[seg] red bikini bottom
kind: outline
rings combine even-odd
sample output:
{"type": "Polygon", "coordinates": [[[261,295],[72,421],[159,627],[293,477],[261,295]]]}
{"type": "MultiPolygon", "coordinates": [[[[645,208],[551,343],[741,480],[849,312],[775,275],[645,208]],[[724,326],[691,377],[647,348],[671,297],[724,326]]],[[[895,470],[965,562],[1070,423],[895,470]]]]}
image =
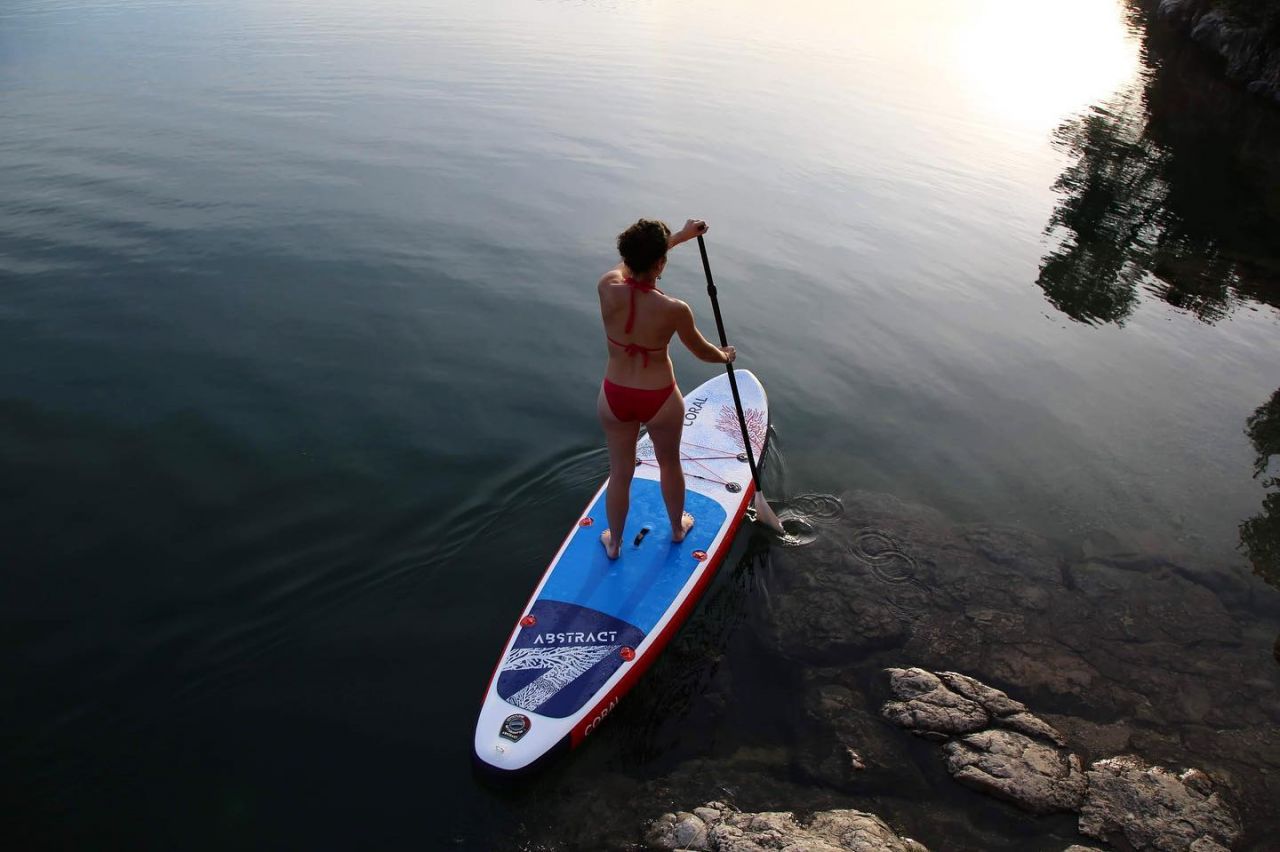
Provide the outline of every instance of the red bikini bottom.
{"type": "Polygon", "coordinates": [[[641,389],[618,385],[606,379],[603,382],[603,390],[607,404],[616,418],[624,422],[647,422],[655,416],[675,389],[675,382],[665,388],[653,389],[641,389]]]}

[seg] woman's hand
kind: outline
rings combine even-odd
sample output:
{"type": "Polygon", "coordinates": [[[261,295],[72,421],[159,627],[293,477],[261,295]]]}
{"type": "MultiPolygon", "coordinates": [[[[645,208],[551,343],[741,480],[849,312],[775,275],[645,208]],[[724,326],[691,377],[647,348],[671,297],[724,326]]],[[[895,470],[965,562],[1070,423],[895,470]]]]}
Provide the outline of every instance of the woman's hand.
{"type": "Polygon", "coordinates": [[[671,235],[668,244],[669,248],[693,239],[707,232],[708,226],[704,220],[688,219],[681,230],[671,235]]]}
{"type": "Polygon", "coordinates": [[[724,356],[724,363],[728,364],[733,362],[736,357],[736,349],[732,346],[719,347],[721,352],[724,356]]]}
{"type": "Polygon", "coordinates": [[[704,220],[688,219],[681,231],[685,240],[692,239],[707,232],[709,226],[704,220]]]}

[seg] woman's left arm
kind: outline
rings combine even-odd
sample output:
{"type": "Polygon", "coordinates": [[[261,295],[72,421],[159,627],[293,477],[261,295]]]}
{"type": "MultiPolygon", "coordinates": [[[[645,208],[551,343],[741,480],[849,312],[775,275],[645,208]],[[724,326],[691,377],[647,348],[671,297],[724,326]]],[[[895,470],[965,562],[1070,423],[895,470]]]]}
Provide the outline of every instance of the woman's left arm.
{"type": "Polygon", "coordinates": [[[689,219],[681,230],[671,235],[668,242],[668,249],[672,248],[682,243],[693,239],[707,232],[708,226],[706,222],[702,220],[689,219]]]}

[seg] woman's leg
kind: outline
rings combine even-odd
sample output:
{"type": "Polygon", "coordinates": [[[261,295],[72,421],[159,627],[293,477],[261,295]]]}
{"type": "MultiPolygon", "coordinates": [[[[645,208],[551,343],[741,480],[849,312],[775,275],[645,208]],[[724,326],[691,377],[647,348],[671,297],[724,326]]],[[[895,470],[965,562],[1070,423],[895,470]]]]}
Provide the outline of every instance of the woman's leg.
{"type": "Polygon", "coordinates": [[[660,469],[661,489],[671,525],[673,541],[681,542],[693,524],[693,517],[684,511],[685,493],[686,489],[680,456],[680,449],[684,420],[684,401],[677,387],[647,425],[648,433],[653,442],[656,460],[660,469]]]}
{"type": "Polygon", "coordinates": [[[606,436],[610,463],[610,472],[606,495],[606,512],[609,528],[602,533],[601,539],[610,560],[618,557],[625,527],[625,521],[629,508],[629,491],[635,470],[636,446],[640,423],[619,421],[610,408],[605,397],[602,385],[597,404],[598,416],[606,436]]]}

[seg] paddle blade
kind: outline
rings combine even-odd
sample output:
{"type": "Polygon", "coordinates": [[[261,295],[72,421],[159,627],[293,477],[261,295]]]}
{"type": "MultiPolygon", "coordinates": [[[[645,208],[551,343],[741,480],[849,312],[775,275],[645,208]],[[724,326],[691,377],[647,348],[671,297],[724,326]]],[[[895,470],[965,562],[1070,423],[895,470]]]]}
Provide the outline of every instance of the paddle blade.
{"type": "Polygon", "coordinates": [[[769,528],[781,536],[788,535],[782,523],[767,501],[762,492],[757,492],[754,496],[753,507],[755,511],[755,521],[769,528]]]}

